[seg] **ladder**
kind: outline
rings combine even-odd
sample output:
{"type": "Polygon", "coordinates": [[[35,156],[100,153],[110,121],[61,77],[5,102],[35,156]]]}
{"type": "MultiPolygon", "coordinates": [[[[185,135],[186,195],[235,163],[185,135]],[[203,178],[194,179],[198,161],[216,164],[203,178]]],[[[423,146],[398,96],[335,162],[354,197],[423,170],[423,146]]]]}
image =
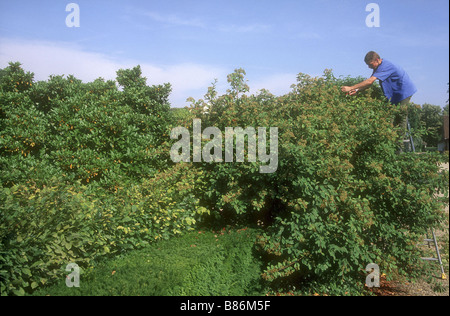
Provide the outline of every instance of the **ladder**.
{"type": "Polygon", "coordinates": [[[410,144],[411,144],[410,151],[415,152],[415,147],[412,135],[411,130],[409,119],[407,119],[407,124],[409,140],[410,144]]]}
{"type": "Polygon", "coordinates": [[[436,238],[434,229],[431,229],[432,237],[433,238],[428,238],[424,239],[425,243],[426,241],[428,245],[431,249],[430,243],[434,243],[435,251],[436,249],[437,258],[433,257],[424,258],[420,258],[423,260],[430,261],[438,261],[440,265],[441,271],[441,279],[445,280],[448,278],[447,277],[444,270],[442,260],[440,254],[439,249],[436,238]]]}
{"type": "MultiPolygon", "coordinates": [[[[437,258],[433,257],[423,258],[420,259],[427,261],[438,261],[440,265],[441,271],[441,279],[445,280],[448,278],[447,277],[445,273],[442,261],[434,229],[431,229],[431,234],[432,238],[428,238],[428,235],[424,240],[427,244],[430,249],[431,247],[430,243],[433,243],[436,251],[437,258]]],[[[404,140],[404,144],[410,143],[409,149],[409,151],[414,152],[415,152],[415,148],[410,125],[409,120],[407,120],[408,138],[409,139],[404,140]]]]}

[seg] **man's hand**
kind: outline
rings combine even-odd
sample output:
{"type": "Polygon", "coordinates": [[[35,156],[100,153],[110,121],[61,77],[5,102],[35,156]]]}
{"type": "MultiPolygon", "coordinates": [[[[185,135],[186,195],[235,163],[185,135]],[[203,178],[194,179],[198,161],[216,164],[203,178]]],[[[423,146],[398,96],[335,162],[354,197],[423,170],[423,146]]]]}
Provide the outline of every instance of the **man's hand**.
{"type": "Polygon", "coordinates": [[[351,87],[347,86],[342,86],[341,89],[342,92],[347,92],[347,93],[351,91],[353,89],[351,87]]]}
{"type": "Polygon", "coordinates": [[[370,85],[372,85],[377,78],[374,76],[371,77],[355,85],[351,86],[342,86],[340,90],[347,93],[347,95],[355,95],[359,90],[363,90],[367,89],[370,85]]]}
{"type": "Polygon", "coordinates": [[[348,93],[346,94],[351,96],[356,94],[357,93],[359,89],[353,89],[352,87],[346,86],[342,86],[341,89],[342,92],[344,92],[348,93]]]}

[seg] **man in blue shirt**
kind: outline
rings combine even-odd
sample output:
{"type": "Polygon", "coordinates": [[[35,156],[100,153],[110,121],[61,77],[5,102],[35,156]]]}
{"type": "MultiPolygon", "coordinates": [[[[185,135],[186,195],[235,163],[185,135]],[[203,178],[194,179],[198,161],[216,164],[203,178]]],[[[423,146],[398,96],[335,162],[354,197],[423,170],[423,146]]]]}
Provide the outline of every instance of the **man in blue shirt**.
{"type": "Polygon", "coordinates": [[[383,92],[392,105],[400,105],[401,112],[394,120],[394,124],[402,128],[401,132],[404,136],[407,128],[407,108],[412,96],[417,90],[417,89],[406,72],[400,67],[387,60],[383,59],[375,52],[372,51],[367,53],[364,59],[369,68],[374,70],[372,76],[368,79],[353,86],[345,86],[341,87],[342,91],[352,95],[356,94],[358,91],[366,89],[369,87],[378,79],[383,92]]]}

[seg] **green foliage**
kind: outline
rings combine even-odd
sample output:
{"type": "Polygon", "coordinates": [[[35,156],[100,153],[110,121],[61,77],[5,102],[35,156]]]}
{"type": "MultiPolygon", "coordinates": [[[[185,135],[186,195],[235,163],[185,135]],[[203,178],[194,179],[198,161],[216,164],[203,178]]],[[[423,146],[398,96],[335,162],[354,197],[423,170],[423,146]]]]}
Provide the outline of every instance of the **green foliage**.
{"type": "Polygon", "coordinates": [[[90,259],[86,254],[94,256],[100,251],[105,252],[107,245],[105,238],[100,237],[98,231],[99,218],[97,205],[83,191],[77,191],[75,187],[47,186],[39,189],[34,185],[17,185],[10,188],[3,188],[1,192],[2,209],[1,236],[2,268],[4,275],[1,284],[3,294],[11,293],[18,295],[47,283],[58,275],[57,271],[65,263],[76,261],[82,263],[89,263],[90,259]]]}
{"type": "Polygon", "coordinates": [[[221,295],[231,296],[254,295],[261,295],[262,289],[260,282],[260,276],[262,265],[253,255],[252,247],[256,239],[256,232],[250,229],[232,230],[223,230],[216,232],[193,232],[181,237],[159,242],[141,250],[131,252],[111,260],[105,260],[80,276],[80,288],[67,288],[64,281],[64,272],[60,273],[60,284],[50,287],[40,289],[34,295],[50,295],[55,296],[86,295],[155,296],[178,295],[198,296],[221,295]]]}
{"type": "Polygon", "coordinates": [[[89,268],[97,260],[148,246],[153,242],[183,233],[194,228],[196,222],[207,210],[199,205],[198,201],[194,196],[196,181],[192,172],[188,172],[187,166],[178,165],[166,172],[162,172],[156,177],[147,179],[141,184],[119,189],[115,195],[80,184],[68,185],[56,181],[40,188],[36,184],[16,185],[10,188],[3,188],[0,193],[2,219],[0,229],[2,265],[1,291],[5,294],[22,294],[30,292],[38,287],[55,282],[67,264],[74,262],[84,269],[89,268]]]}
{"type": "Polygon", "coordinates": [[[23,92],[29,90],[33,84],[34,74],[29,72],[25,72],[21,67],[20,68],[21,64],[17,62],[15,63],[10,63],[8,67],[4,69],[0,70],[0,91],[7,92],[23,92]]]}
{"type": "Polygon", "coordinates": [[[423,104],[421,110],[421,120],[423,123],[424,128],[426,128],[427,132],[423,139],[427,143],[427,147],[437,147],[437,145],[443,138],[444,127],[443,116],[443,110],[440,106],[428,104],[423,104]]]}
{"type": "Polygon", "coordinates": [[[170,85],[147,87],[145,83],[146,79],[141,77],[140,66],[130,70],[119,70],[117,80],[124,87],[123,92],[118,89],[114,81],[105,81],[100,78],[90,83],[85,84],[73,77],[51,76],[48,81],[31,82],[33,74],[25,74],[18,63],[9,66],[1,80],[1,92],[0,99],[1,113],[0,150],[1,182],[6,187],[32,179],[44,184],[55,175],[69,182],[80,180],[84,183],[98,182],[103,187],[113,190],[126,181],[138,182],[142,176],[147,177],[153,175],[160,169],[167,167],[168,154],[160,148],[167,138],[170,115],[168,100],[170,85]]]}
{"type": "Polygon", "coordinates": [[[97,259],[145,246],[154,241],[176,235],[193,228],[196,222],[206,210],[200,207],[194,195],[196,180],[186,166],[179,165],[169,169],[169,150],[165,147],[169,128],[172,123],[168,100],[170,84],[148,87],[139,66],[129,70],[118,70],[117,82],[124,88],[119,90],[114,81],[105,81],[101,78],[89,83],[83,83],[72,76],[51,76],[48,81],[33,82],[33,74],[25,73],[17,62],[2,70],[0,81],[0,211],[0,253],[1,257],[0,280],[1,292],[5,295],[13,294],[20,295],[54,281],[60,269],[72,261],[85,268],[97,259]]]}
{"type": "MultiPolygon", "coordinates": [[[[390,278],[400,275],[409,276],[420,255],[416,245],[430,227],[438,228],[443,220],[443,204],[448,198],[448,172],[439,172],[438,164],[449,157],[433,153],[396,155],[398,132],[391,123],[398,109],[385,101],[379,88],[374,86],[353,97],[346,97],[339,87],[360,80],[352,78],[338,79],[328,70],[318,79],[300,73],[289,94],[277,98],[266,90],[250,96],[244,70],[239,69],[228,76],[231,89],[219,97],[214,84],[209,88],[204,100],[193,101],[191,109],[169,110],[170,85],[147,86],[140,67],[118,71],[116,81],[106,81],[101,78],[86,84],[72,76],[51,76],[48,81],[33,82],[33,74],[25,72],[17,62],[0,71],[0,289],[3,295],[23,295],[53,283],[60,278],[66,265],[72,261],[88,271],[101,260],[160,243],[194,229],[199,225],[221,227],[230,224],[259,225],[265,228],[258,238],[257,247],[265,261],[263,279],[269,283],[275,293],[294,290],[298,293],[360,294],[364,285],[366,264],[373,262],[390,278]],[[228,127],[279,127],[278,166],[276,173],[260,174],[261,161],[226,163],[171,163],[169,130],[177,126],[192,127],[193,118],[201,118],[203,127],[216,127],[223,131],[228,127]],[[442,198],[435,197],[436,189],[445,194],[442,198]]],[[[243,238],[211,250],[211,241],[207,241],[182,262],[174,262],[167,275],[151,274],[154,293],[185,295],[225,293],[244,295],[237,288],[249,287],[249,293],[256,289],[256,266],[249,249],[254,240],[243,238]],[[178,269],[193,265],[187,274],[179,274],[178,269]],[[238,266],[246,267],[234,278],[238,266]]],[[[157,264],[156,271],[165,263],[149,253],[149,260],[157,264]]],[[[164,255],[179,257],[180,249],[164,255]]]]}
{"type": "Polygon", "coordinates": [[[326,293],[331,294],[360,293],[364,287],[366,265],[375,262],[387,276],[407,275],[420,256],[415,246],[428,227],[438,227],[443,219],[442,206],[445,200],[434,198],[436,188],[444,190],[449,173],[440,174],[437,168],[443,157],[435,154],[396,154],[398,132],[391,123],[398,109],[385,101],[377,86],[367,90],[355,97],[347,97],[338,89],[350,79],[336,79],[329,70],[322,78],[313,78],[300,73],[291,93],[277,98],[264,90],[258,95],[238,95],[242,85],[232,85],[233,89],[224,95],[218,97],[214,87],[210,88],[204,100],[192,101],[192,112],[201,119],[203,126],[216,126],[223,131],[227,127],[279,127],[279,169],[274,174],[259,174],[258,169],[259,162],[226,164],[204,163],[197,167],[202,168],[205,186],[201,200],[212,212],[212,220],[222,222],[257,221],[269,227],[260,237],[259,246],[266,256],[267,266],[263,276],[276,288],[302,288],[302,293],[326,293]]]}

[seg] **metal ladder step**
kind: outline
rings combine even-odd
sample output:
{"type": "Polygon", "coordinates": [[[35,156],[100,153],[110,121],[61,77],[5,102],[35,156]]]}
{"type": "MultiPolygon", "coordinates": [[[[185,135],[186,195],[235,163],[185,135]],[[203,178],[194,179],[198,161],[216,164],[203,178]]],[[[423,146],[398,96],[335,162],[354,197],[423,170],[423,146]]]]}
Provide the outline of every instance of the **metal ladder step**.
{"type": "MultiPolygon", "coordinates": [[[[425,238],[424,241],[428,243],[427,245],[431,248],[430,243],[433,243],[436,251],[437,257],[437,258],[432,257],[426,258],[421,258],[422,260],[429,261],[438,261],[440,265],[441,271],[441,277],[444,281],[445,280],[447,279],[440,254],[438,245],[434,229],[431,229],[432,234],[432,238],[425,238]]],[[[414,141],[412,136],[410,124],[409,119],[407,119],[407,125],[408,135],[409,137],[403,141],[405,145],[406,144],[410,143],[411,147],[410,146],[410,151],[415,152],[415,148],[414,141]]]]}
{"type": "Polygon", "coordinates": [[[439,261],[439,259],[435,258],[430,257],[432,258],[427,258],[421,257],[421,260],[430,261],[439,261]]]}
{"type": "Polygon", "coordinates": [[[425,238],[424,241],[428,243],[424,245],[428,245],[428,247],[432,247],[430,245],[430,243],[433,243],[434,245],[437,256],[437,258],[433,257],[422,257],[421,260],[428,261],[438,261],[440,265],[441,271],[441,279],[446,280],[447,278],[446,274],[445,273],[441,257],[439,250],[438,243],[437,245],[437,240],[434,229],[431,230],[432,236],[432,238],[425,238]]]}

